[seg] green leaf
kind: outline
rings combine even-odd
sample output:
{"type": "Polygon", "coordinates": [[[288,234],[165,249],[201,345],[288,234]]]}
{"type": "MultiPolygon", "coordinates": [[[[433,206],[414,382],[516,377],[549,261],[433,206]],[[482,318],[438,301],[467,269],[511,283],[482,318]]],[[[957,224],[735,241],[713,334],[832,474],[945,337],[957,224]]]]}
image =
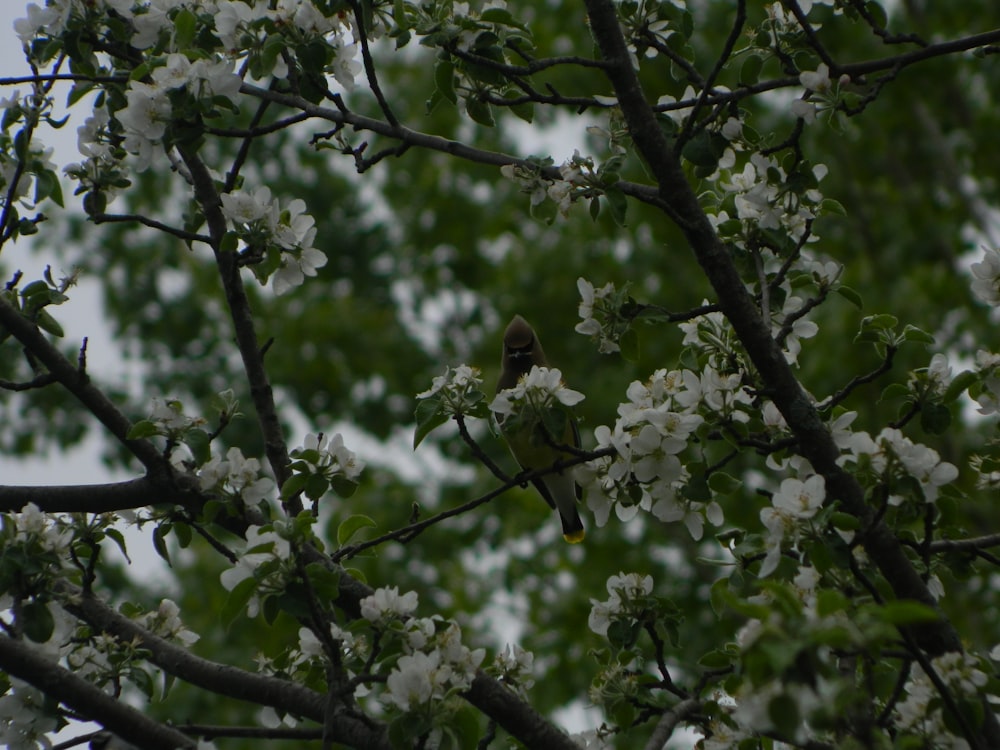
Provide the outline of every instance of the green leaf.
{"type": "Polygon", "coordinates": [[[800,722],[798,703],[789,695],[783,693],[772,698],[768,704],[768,715],[773,725],[780,735],[791,737],[796,736],[800,722]]]}
{"type": "Polygon", "coordinates": [[[865,317],[861,323],[862,330],[893,330],[898,324],[898,319],[894,316],[890,314],[877,314],[865,317]]]}
{"type": "Polygon", "coordinates": [[[484,10],[480,15],[481,20],[488,23],[495,23],[501,25],[524,29],[525,27],[522,23],[518,22],[510,12],[504,8],[498,7],[492,7],[484,10]]]}
{"type": "Polygon", "coordinates": [[[437,61],[434,68],[434,79],[437,90],[442,96],[453,104],[457,103],[457,98],[454,87],[454,64],[450,58],[444,58],[437,61]]]}
{"type": "Polygon", "coordinates": [[[316,501],[322,498],[330,488],[330,483],[327,478],[319,474],[311,474],[307,475],[304,491],[305,495],[311,500],[316,501]]]}
{"type": "Polygon", "coordinates": [[[207,432],[200,428],[192,428],[184,433],[184,442],[191,450],[197,464],[202,465],[211,459],[211,450],[209,436],[207,432]]]}
{"type": "Polygon", "coordinates": [[[948,407],[941,404],[933,403],[927,403],[922,406],[920,414],[920,420],[922,428],[927,432],[931,434],[940,435],[945,433],[950,425],[952,420],[951,412],[948,407]]]}
{"type": "Polygon", "coordinates": [[[179,522],[174,524],[174,533],[179,545],[182,549],[189,546],[193,538],[193,529],[189,524],[179,522]]]}
{"type": "Polygon", "coordinates": [[[715,649],[703,655],[698,661],[699,665],[709,670],[716,670],[730,668],[733,664],[733,655],[726,652],[720,649],[715,649]]]}
{"type": "Polygon", "coordinates": [[[289,499],[304,489],[310,475],[309,474],[297,473],[288,478],[281,487],[280,497],[284,501],[289,499]]]}
{"type": "Polygon", "coordinates": [[[253,577],[247,577],[235,585],[229,593],[220,613],[220,618],[224,627],[228,631],[234,620],[246,612],[247,604],[255,594],[257,589],[257,583],[253,577]]]}
{"type": "Polygon", "coordinates": [[[336,570],[332,570],[322,563],[317,562],[309,564],[306,569],[307,576],[315,594],[321,601],[327,601],[331,602],[337,599],[339,595],[340,573],[336,570]]]}
{"type": "Polygon", "coordinates": [[[887,14],[881,3],[870,0],[865,3],[865,9],[871,18],[876,28],[885,28],[887,24],[887,14]]]}
{"type": "Polygon", "coordinates": [[[415,410],[416,425],[413,443],[414,451],[428,434],[441,425],[448,421],[449,417],[441,409],[441,401],[436,398],[429,398],[418,401],[415,410]]]}
{"type": "Polygon", "coordinates": [[[902,398],[910,400],[911,392],[907,386],[901,383],[891,383],[883,389],[880,395],[879,402],[902,398]]]}
{"type": "Polygon", "coordinates": [[[43,330],[57,337],[64,337],[65,333],[62,327],[50,313],[43,309],[38,311],[36,319],[37,325],[43,330]]]}
{"type": "Polygon", "coordinates": [[[628,328],[620,337],[618,341],[621,355],[627,362],[638,362],[640,355],[640,344],[638,334],[633,328],[628,328]]]}
{"type": "Polygon", "coordinates": [[[609,642],[618,649],[623,649],[628,648],[636,642],[640,631],[641,625],[637,622],[632,622],[622,619],[615,619],[608,625],[607,635],[609,642]]]}
{"type": "Polygon", "coordinates": [[[913,325],[906,325],[903,332],[903,341],[921,343],[933,346],[936,342],[935,336],[913,325]]]}
{"type": "Polygon", "coordinates": [[[432,114],[445,98],[438,89],[435,89],[425,103],[425,114],[429,115],[432,114]]]}
{"type": "Polygon", "coordinates": [[[829,198],[824,198],[820,204],[820,213],[825,214],[831,214],[835,215],[846,216],[847,212],[843,205],[835,199],[829,198]]]}
{"type": "Polygon", "coordinates": [[[330,485],[333,491],[340,497],[346,499],[352,497],[359,486],[357,482],[340,474],[336,474],[330,480],[330,485]]]}
{"type": "Polygon", "coordinates": [[[182,8],[176,15],[173,22],[174,32],[174,45],[176,49],[182,51],[187,49],[191,46],[195,36],[196,30],[197,19],[194,13],[186,8],[182,8]]]}
{"type": "Polygon", "coordinates": [[[105,532],[108,537],[114,542],[128,562],[132,563],[127,552],[126,543],[124,536],[118,528],[108,527],[105,532]]]}
{"type": "Polygon", "coordinates": [[[432,728],[430,719],[423,711],[419,713],[406,713],[390,722],[388,732],[389,742],[395,750],[408,750],[413,747],[416,739],[426,734],[432,728]]]}
{"type": "Polygon", "coordinates": [[[495,120],[493,115],[492,108],[488,103],[474,97],[466,100],[466,110],[468,114],[475,122],[488,127],[495,127],[495,120]]]}
{"type": "Polygon", "coordinates": [[[357,533],[363,529],[373,529],[378,525],[370,516],[366,516],[359,513],[359,514],[347,517],[337,528],[337,545],[342,547],[350,541],[357,533]]]}
{"type": "Polygon", "coordinates": [[[977,374],[971,371],[963,371],[954,377],[945,392],[942,398],[944,403],[950,403],[954,401],[971,386],[979,380],[977,374]]]}
{"type": "Polygon", "coordinates": [[[860,527],[860,522],[858,518],[848,513],[840,511],[836,511],[830,515],[830,522],[834,528],[844,531],[857,531],[860,527]]]}
{"type": "Polygon", "coordinates": [[[135,440],[146,439],[160,434],[158,426],[150,420],[142,420],[132,425],[126,437],[130,440],[135,440]]]}
{"type": "Polygon", "coordinates": [[[169,551],[166,542],[166,538],[172,528],[172,524],[168,523],[162,523],[153,529],[153,542],[154,548],[158,555],[167,562],[168,565],[171,565],[169,551]]]}
{"type": "Polygon", "coordinates": [[[839,591],[835,589],[823,589],[817,592],[817,598],[816,602],[817,612],[820,617],[825,617],[839,613],[849,611],[851,605],[849,600],[839,591]]]}
{"type": "MultiPolygon", "coordinates": [[[[509,105],[509,108],[518,118],[528,123],[532,123],[534,119],[534,103],[530,101],[527,101],[509,105]]],[[[515,90],[511,90],[505,93],[505,98],[510,99],[518,98],[522,95],[515,90]]]]}
{"type": "Polygon", "coordinates": [[[894,600],[875,608],[881,619],[893,625],[904,626],[935,621],[939,619],[938,613],[930,606],[911,600],[894,600]]]}
{"type": "Polygon", "coordinates": [[[220,251],[224,253],[229,253],[234,252],[237,250],[239,243],[239,238],[235,231],[229,231],[224,234],[220,244],[220,251]]]}
{"type": "Polygon", "coordinates": [[[613,219],[618,226],[622,227],[626,227],[626,214],[628,206],[627,198],[623,192],[617,188],[611,187],[605,187],[604,192],[604,196],[607,201],[613,219]]]}
{"type": "Polygon", "coordinates": [[[839,286],[834,291],[843,297],[852,304],[859,309],[863,309],[863,299],[859,293],[851,287],[843,286],[839,286]]]}
{"type": "Polygon", "coordinates": [[[103,191],[97,190],[88,192],[84,197],[83,204],[83,209],[88,216],[97,216],[102,214],[106,211],[107,205],[107,198],[103,191]]]}
{"type": "Polygon", "coordinates": [[[742,488],[743,482],[739,479],[721,471],[717,471],[712,473],[708,480],[708,484],[713,493],[724,495],[732,494],[742,488]]]}
{"type": "Polygon", "coordinates": [[[740,69],[740,84],[746,86],[750,86],[757,83],[763,64],[763,59],[760,55],[751,54],[746,59],[740,69]]]}
{"type": "Polygon", "coordinates": [[[728,145],[728,141],[720,134],[710,132],[706,130],[701,130],[692,137],[684,146],[682,150],[682,156],[694,166],[713,170],[718,166],[718,162],[728,145]]]}
{"type": "Polygon", "coordinates": [[[28,639],[37,643],[45,643],[50,639],[54,631],[54,619],[49,608],[45,603],[38,600],[33,600],[21,605],[18,622],[22,626],[24,634],[28,639]]]}
{"type": "Polygon", "coordinates": [[[393,0],[393,20],[397,27],[401,29],[409,29],[411,26],[410,16],[406,11],[406,7],[403,0],[393,0]]]}

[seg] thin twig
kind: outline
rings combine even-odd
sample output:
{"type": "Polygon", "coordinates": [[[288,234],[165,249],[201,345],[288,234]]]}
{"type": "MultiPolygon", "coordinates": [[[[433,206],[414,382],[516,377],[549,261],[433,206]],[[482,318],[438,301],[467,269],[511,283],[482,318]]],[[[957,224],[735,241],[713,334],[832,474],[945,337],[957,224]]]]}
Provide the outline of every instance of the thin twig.
{"type": "Polygon", "coordinates": [[[211,245],[211,237],[171,226],[159,221],[140,214],[111,214],[101,213],[90,217],[95,224],[112,223],[137,223],[166,233],[188,242],[202,242],[211,245]]]}

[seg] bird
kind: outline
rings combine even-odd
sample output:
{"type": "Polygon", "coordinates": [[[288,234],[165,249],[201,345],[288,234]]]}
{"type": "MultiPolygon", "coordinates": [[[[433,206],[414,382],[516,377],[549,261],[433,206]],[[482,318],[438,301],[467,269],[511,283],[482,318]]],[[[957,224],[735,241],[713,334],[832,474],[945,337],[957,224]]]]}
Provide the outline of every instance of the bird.
{"type": "MultiPolygon", "coordinates": [[[[551,435],[540,415],[528,415],[523,419],[495,413],[500,430],[518,464],[526,471],[536,471],[551,467],[558,461],[573,457],[572,453],[556,449],[557,445],[581,446],[577,421],[565,413],[565,428],[561,436],[551,435]]],[[[497,393],[514,387],[535,367],[549,367],[538,336],[522,316],[516,314],[504,331],[501,370],[496,389],[497,393]]],[[[574,544],[584,540],[585,530],[576,505],[583,493],[568,468],[531,479],[532,483],[550,507],[559,512],[564,540],[574,544]]]]}

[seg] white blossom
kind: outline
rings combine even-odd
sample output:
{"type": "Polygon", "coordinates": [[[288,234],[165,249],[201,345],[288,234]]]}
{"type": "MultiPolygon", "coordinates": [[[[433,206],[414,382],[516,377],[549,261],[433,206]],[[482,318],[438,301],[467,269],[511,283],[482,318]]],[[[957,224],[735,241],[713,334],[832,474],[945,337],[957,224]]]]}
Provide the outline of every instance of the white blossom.
{"type": "Polygon", "coordinates": [[[973,293],[981,300],[990,305],[1000,305],[1000,249],[984,249],[984,256],[982,260],[971,265],[971,270],[974,277],[971,286],[973,293]]]}
{"type": "Polygon", "coordinates": [[[384,587],[376,590],[373,594],[362,599],[360,603],[360,610],[363,617],[370,622],[378,624],[384,624],[391,620],[406,617],[416,610],[418,603],[418,594],[412,591],[400,596],[398,587],[384,587]]]}
{"type": "Polygon", "coordinates": [[[499,392],[489,406],[493,412],[502,415],[507,415],[517,412],[525,402],[532,404],[537,410],[554,406],[556,402],[566,406],[573,406],[584,399],[584,394],[564,386],[560,369],[535,366],[519,380],[516,386],[499,392]]]}

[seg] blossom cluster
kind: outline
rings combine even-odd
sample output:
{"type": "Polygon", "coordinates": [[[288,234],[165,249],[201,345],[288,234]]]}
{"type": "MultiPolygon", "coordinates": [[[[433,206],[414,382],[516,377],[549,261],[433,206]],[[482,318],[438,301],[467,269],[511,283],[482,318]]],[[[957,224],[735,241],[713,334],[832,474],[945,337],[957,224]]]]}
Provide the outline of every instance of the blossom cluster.
{"type": "MultiPolygon", "coordinates": [[[[742,247],[747,237],[761,230],[782,230],[795,242],[803,237],[812,219],[816,217],[816,208],[822,200],[822,194],[814,187],[801,191],[789,190],[789,175],[776,157],[754,152],[738,171],[721,163],[716,182],[721,191],[722,210],[709,213],[709,218],[722,235],[742,247]],[[736,215],[731,217],[728,207],[731,203],[736,215]]],[[[812,167],[806,177],[818,183],[828,171],[825,165],[820,164],[812,167]]]]}
{"type": "MultiPolygon", "coordinates": [[[[613,154],[603,165],[596,166],[593,158],[582,156],[576,148],[573,155],[558,167],[559,175],[558,179],[543,174],[541,167],[546,164],[512,163],[501,166],[500,171],[502,176],[518,185],[522,192],[528,194],[533,215],[550,219],[550,215],[544,213],[538,209],[547,200],[551,201],[560,216],[566,218],[573,203],[581,199],[592,199],[592,210],[595,216],[599,210],[598,196],[613,191],[613,183],[617,181],[623,158],[623,150],[613,144],[613,154]]],[[[611,206],[614,212],[618,206],[611,206]]]]}
{"type": "Polygon", "coordinates": [[[842,447],[848,451],[838,460],[843,465],[854,463],[862,473],[870,472],[876,480],[890,489],[887,501],[892,507],[916,500],[931,504],[936,502],[941,488],[953,482],[958,476],[958,469],[952,464],[942,460],[937,451],[923,444],[915,443],[895,428],[885,428],[874,438],[866,432],[860,431],[844,436],[842,447]],[[900,491],[902,479],[915,479],[920,496],[915,498],[910,493],[900,491]]]}
{"type": "MultiPolygon", "coordinates": [[[[405,712],[428,712],[435,705],[470,686],[485,655],[484,649],[470,649],[462,643],[461,628],[456,624],[437,617],[419,618],[414,615],[418,605],[417,592],[400,593],[397,587],[383,587],[360,601],[361,619],[379,635],[377,642],[384,648],[388,648],[385,666],[391,665],[385,679],[386,688],[382,696],[383,702],[405,712]]],[[[349,631],[333,625],[330,633],[342,646],[349,666],[359,668],[370,665],[372,655],[366,650],[373,647],[362,641],[357,624],[349,631]]],[[[304,629],[300,634],[303,653],[316,653],[315,636],[304,629]]]]}
{"type": "Polygon", "coordinates": [[[431,636],[435,622],[426,617],[424,622],[419,622],[410,627],[410,632],[417,633],[427,641],[421,650],[415,650],[400,657],[388,675],[386,695],[393,705],[403,711],[416,711],[427,708],[433,702],[438,702],[469,688],[485,655],[485,649],[471,650],[461,642],[461,628],[455,623],[450,623],[444,631],[431,636]]]}
{"type": "Polygon", "coordinates": [[[609,597],[604,602],[591,599],[591,610],[588,620],[588,627],[598,635],[607,636],[609,627],[617,619],[634,620],[642,620],[649,606],[653,587],[653,578],[649,575],[621,572],[608,578],[606,586],[609,597]]]}
{"type": "Polygon", "coordinates": [[[994,307],[1000,305],[1000,249],[986,249],[982,260],[971,265],[971,270],[973,277],[971,288],[975,296],[985,303],[994,307]]]}
{"type": "Polygon", "coordinates": [[[575,150],[573,159],[569,160],[559,167],[562,179],[554,179],[544,176],[538,166],[512,163],[501,166],[500,171],[502,176],[518,185],[521,191],[529,195],[530,205],[533,210],[549,199],[554,202],[562,216],[567,216],[569,208],[578,191],[584,184],[583,171],[586,166],[593,171],[593,162],[580,156],[579,152],[575,150]]]}
{"type": "MultiPolygon", "coordinates": [[[[154,148],[162,142],[172,122],[184,109],[174,110],[182,105],[174,94],[183,94],[185,102],[213,101],[216,96],[226,99],[235,107],[238,103],[238,93],[243,80],[233,72],[235,61],[223,58],[198,60],[192,63],[186,55],[178,52],[167,55],[162,66],[153,68],[150,83],[131,80],[125,94],[127,105],[113,115],[126,132],[123,145],[127,152],[137,156],[136,171],[143,171],[153,164],[154,148]]],[[[109,152],[105,151],[100,154],[106,158],[109,152]]]]}
{"type": "Polygon", "coordinates": [[[321,432],[308,434],[302,446],[294,448],[290,453],[292,460],[290,465],[293,475],[282,487],[282,497],[286,499],[291,492],[304,489],[308,497],[315,500],[322,496],[330,486],[342,496],[349,496],[355,488],[365,464],[354,452],[347,448],[340,433],[336,433],[331,436],[321,432]]]}
{"type": "MultiPolygon", "coordinates": [[[[75,539],[74,525],[70,518],[59,515],[45,514],[35,503],[27,503],[20,512],[4,513],[0,518],[0,551],[5,567],[5,574],[9,580],[20,580],[16,595],[29,597],[39,595],[47,597],[53,577],[64,574],[71,570],[71,564],[65,553],[75,539]]],[[[10,609],[16,603],[10,590],[0,590],[0,611],[10,609]]]]}
{"type": "Polygon", "coordinates": [[[634,381],[626,390],[628,401],[618,406],[619,417],[612,428],[602,425],[595,429],[596,450],[613,449],[613,454],[588,462],[577,471],[577,479],[587,491],[587,502],[599,526],[606,523],[613,508],[620,520],[628,521],[643,509],[663,521],[683,521],[693,539],[701,539],[706,518],[713,525],[721,525],[723,518],[721,507],[714,501],[704,503],[684,498],[679,492],[690,477],[679,457],[692,436],[705,420],[696,410],[707,403],[724,406],[732,390],[713,372],[700,377],[691,370],[668,371],[656,370],[647,382],[634,381]]]}
{"type": "Polygon", "coordinates": [[[292,556],[288,530],[285,524],[277,522],[269,526],[249,526],[245,535],[246,542],[244,550],[238,557],[235,563],[220,574],[220,581],[223,587],[242,603],[248,616],[254,619],[261,613],[264,601],[270,596],[282,594],[299,573],[292,556]]]}
{"type": "Polygon", "coordinates": [[[763,508],[760,513],[761,520],[767,530],[766,545],[767,553],[758,573],[759,577],[766,577],[776,569],[781,557],[783,543],[792,542],[793,547],[797,542],[804,524],[814,517],[821,507],[826,497],[824,477],[813,474],[804,481],[794,478],[787,478],[783,480],[778,491],[772,495],[771,506],[763,508]]]}
{"type": "Polygon", "coordinates": [[[435,398],[440,402],[439,410],[443,413],[449,415],[467,413],[482,400],[481,387],[483,383],[480,369],[463,364],[456,367],[448,367],[443,375],[433,377],[430,389],[417,394],[416,399],[424,399],[435,398]]]}
{"type": "Polygon", "coordinates": [[[953,699],[978,701],[982,691],[988,680],[987,674],[981,670],[979,662],[973,655],[956,652],[948,652],[931,660],[931,666],[937,677],[937,683],[918,665],[914,666],[910,677],[905,686],[906,697],[895,705],[894,712],[898,727],[903,736],[920,738],[929,747],[946,747],[958,750],[970,747],[964,740],[956,737],[952,728],[946,720],[938,685],[944,684],[952,694],[953,699]]]}
{"type": "MultiPolygon", "coordinates": [[[[19,90],[15,90],[10,96],[0,99],[0,180],[0,207],[9,200],[13,203],[19,202],[30,206],[49,193],[42,188],[43,182],[56,177],[56,165],[50,160],[54,150],[34,140],[24,142],[15,149],[14,142],[9,133],[17,125],[48,119],[52,108],[52,100],[35,95],[22,96],[19,90]]],[[[61,201],[54,189],[58,182],[53,182],[52,196],[61,201]]]]}
{"type": "Polygon", "coordinates": [[[245,458],[240,448],[232,447],[227,451],[225,460],[216,455],[197,469],[197,475],[200,488],[204,491],[220,492],[226,496],[239,497],[247,504],[256,504],[271,496],[274,489],[274,481],[269,477],[261,475],[262,468],[258,458],[245,458]]]}
{"type": "Polygon", "coordinates": [[[153,397],[151,411],[146,421],[133,426],[130,437],[147,437],[152,434],[162,435],[173,441],[180,441],[188,431],[202,427],[206,423],[204,418],[184,414],[183,405],[178,399],[153,397]]]}
{"type": "Polygon", "coordinates": [[[0,699],[0,744],[9,748],[47,748],[52,747],[50,736],[60,728],[61,718],[57,713],[46,709],[50,700],[43,692],[29,683],[14,677],[9,677],[10,689],[0,699]]]}
{"type": "Polygon", "coordinates": [[[578,314],[582,321],[574,327],[576,332],[597,340],[599,353],[612,353],[620,351],[619,338],[628,326],[628,321],[621,318],[622,294],[616,291],[615,285],[610,281],[598,289],[589,281],[581,277],[576,281],[581,300],[578,307],[578,314]]]}
{"type": "MultiPolygon", "coordinates": [[[[57,38],[81,23],[95,24],[94,33],[127,34],[121,41],[139,50],[182,51],[170,48],[177,43],[176,25],[180,16],[187,23],[203,24],[217,44],[215,48],[234,60],[258,50],[277,32],[284,34],[289,47],[318,39],[332,45],[338,52],[336,63],[331,64],[330,72],[344,87],[352,87],[360,67],[354,59],[356,52],[355,41],[346,39],[353,30],[347,17],[335,11],[323,12],[320,6],[308,0],[280,0],[276,3],[234,0],[104,0],[88,3],[60,0],[41,7],[35,3],[28,4],[26,16],[15,21],[14,27],[23,44],[28,45],[37,38],[57,38]],[[128,22],[112,26],[108,19],[113,17],[128,22]]],[[[267,73],[283,79],[288,74],[287,64],[277,55],[267,73]]]]}
{"type": "Polygon", "coordinates": [[[534,684],[534,654],[515,643],[512,647],[509,643],[504,649],[497,654],[489,671],[501,681],[519,693],[522,697],[526,697],[528,691],[534,684]]]}
{"type": "Polygon", "coordinates": [[[529,421],[544,421],[547,412],[555,408],[574,406],[584,399],[584,394],[566,387],[559,369],[534,365],[528,373],[520,379],[515,386],[499,391],[489,406],[490,410],[504,420],[508,427],[511,423],[508,418],[529,421]]]}
{"type": "Polygon", "coordinates": [[[283,208],[267,186],[261,186],[250,192],[236,192],[221,195],[222,211],[233,228],[237,237],[244,242],[252,254],[264,248],[276,248],[280,254],[280,265],[273,275],[273,287],[276,294],[283,294],[302,284],[306,276],[314,277],[327,262],[326,254],[312,246],[316,236],[315,220],[305,212],[305,201],[295,198],[283,208]]]}
{"type": "Polygon", "coordinates": [[[180,610],[177,604],[169,599],[162,599],[156,610],[147,613],[136,618],[136,623],[155,635],[170,640],[176,640],[185,646],[189,646],[199,640],[200,636],[187,628],[180,619],[180,610]]]}

